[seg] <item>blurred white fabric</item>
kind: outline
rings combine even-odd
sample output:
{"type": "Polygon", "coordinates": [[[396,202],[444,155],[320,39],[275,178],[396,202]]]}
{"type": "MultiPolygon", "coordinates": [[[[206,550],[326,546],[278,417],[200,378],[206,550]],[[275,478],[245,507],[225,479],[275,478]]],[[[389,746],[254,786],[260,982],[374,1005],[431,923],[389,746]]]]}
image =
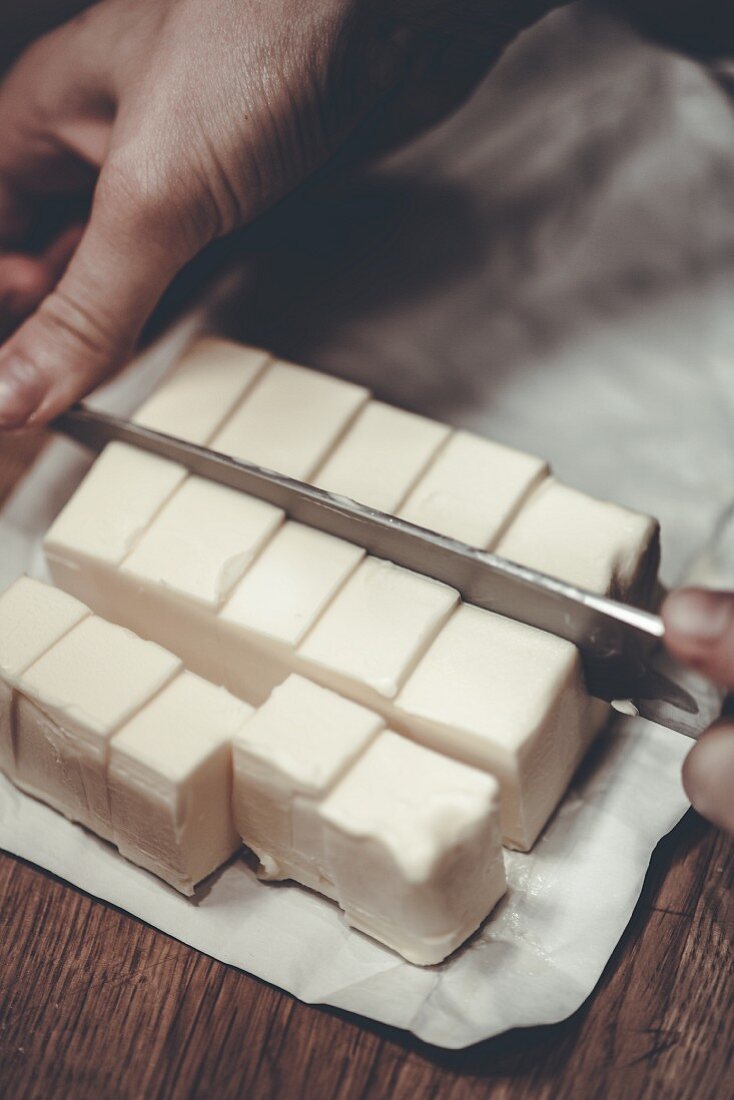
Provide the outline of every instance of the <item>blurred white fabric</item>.
{"type": "Polygon", "coordinates": [[[249,300],[237,299],[236,326],[293,356],[375,386],[383,396],[549,457],[560,476],[582,488],[656,514],[663,524],[663,577],[673,582],[734,493],[734,309],[734,109],[704,67],[646,43],[593,7],[575,6],[550,16],[515,45],[460,114],[347,191],[305,203],[293,238],[259,259],[249,300]]]}

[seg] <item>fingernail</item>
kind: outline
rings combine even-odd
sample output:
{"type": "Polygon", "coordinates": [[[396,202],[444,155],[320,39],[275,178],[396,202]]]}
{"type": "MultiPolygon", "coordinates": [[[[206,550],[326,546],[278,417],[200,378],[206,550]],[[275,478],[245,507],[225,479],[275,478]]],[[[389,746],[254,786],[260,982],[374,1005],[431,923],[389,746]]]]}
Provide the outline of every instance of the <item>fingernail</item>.
{"type": "Polygon", "coordinates": [[[36,373],[26,362],[15,357],[0,363],[0,429],[21,428],[38,406],[42,398],[42,387],[36,373]]]}
{"type": "Polygon", "coordinates": [[[685,589],[672,594],[667,598],[663,610],[663,616],[668,629],[704,644],[712,643],[722,636],[730,623],[732,614],[732,603],[727,595],[711,591],[696,589],[685,589]]]}

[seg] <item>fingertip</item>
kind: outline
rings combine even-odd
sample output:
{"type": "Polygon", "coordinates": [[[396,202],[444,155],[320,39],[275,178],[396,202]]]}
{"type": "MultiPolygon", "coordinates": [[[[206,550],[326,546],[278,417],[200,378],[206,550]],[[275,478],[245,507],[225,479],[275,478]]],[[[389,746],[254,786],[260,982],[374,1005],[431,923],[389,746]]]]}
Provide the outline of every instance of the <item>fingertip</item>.
{"type": "Polygon", "coordinates": [[[713,728],[703,735],[685,760],[683,768],[683,784],[690,801],[697,811],[718,826],[734,833],[734,726],[721,725],[713,728]]]}

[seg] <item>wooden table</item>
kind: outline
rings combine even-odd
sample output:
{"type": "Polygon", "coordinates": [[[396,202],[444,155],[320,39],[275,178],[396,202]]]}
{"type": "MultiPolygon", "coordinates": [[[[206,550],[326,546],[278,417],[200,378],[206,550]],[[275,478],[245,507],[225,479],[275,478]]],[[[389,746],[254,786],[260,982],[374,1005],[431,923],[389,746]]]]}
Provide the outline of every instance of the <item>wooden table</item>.
{"type": "MultiPolygon", "coordinates": [[[[471,1097],[633,1100],[694,1097],[698,1100],[726,1100],[734,1095],[734,841],[718,833],[691,812],[658,847],[636,911],[593,996],[571,1019],[555,1026],[512,1032],[460,1053],[429,1048],[403,1033],[328,1010],[303,1005],[275,988],[212,960],[17,859],[0,854],[0,1096],[8,1098],[106,1098],[202,1097],[295,1100],[361,1100],[367,1098],[462,1100],[471,1097]]],[[[32,458],[33,442],[0,442],[0,500],[32,458]]]]}

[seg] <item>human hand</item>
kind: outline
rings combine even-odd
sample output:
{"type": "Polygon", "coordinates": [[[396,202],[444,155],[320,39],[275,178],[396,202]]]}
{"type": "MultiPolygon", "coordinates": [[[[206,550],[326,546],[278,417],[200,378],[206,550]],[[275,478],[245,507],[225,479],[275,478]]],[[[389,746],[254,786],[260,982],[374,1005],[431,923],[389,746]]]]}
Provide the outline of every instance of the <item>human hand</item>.
{"type": "Polygon", "coordinates": [[[377,126],[383,139],[409,134],[441,116],[464,98],[507,42],[525,25],[554,5],[554,0],[146,0],[104,0],[29,47],[0,86],[0,320],[13,333],[0,350],[0,429],[43,424],[124,363],[153,307],[177,272],[209,242],[251,221],[325,163],[358,128],[377,126]],[[94,190],[89,221],[54,234],[43,252],[28,248],[40,215],[58,195],[90,194],[94,190]]]}
{"type": "MultiPolygon", "coordinates": [[[[683,589],[669,595],[662,609],[668,647],[675,656],[723,687],[734,688],[734,593],[712,591],[700,589],[683,589]]],[[[701,737],[685,761],[683,772],[684,785],[691,802],[699,812],[724,829],[734,833],[734,723],[728,719],[716,724],[701,737]]]]}

